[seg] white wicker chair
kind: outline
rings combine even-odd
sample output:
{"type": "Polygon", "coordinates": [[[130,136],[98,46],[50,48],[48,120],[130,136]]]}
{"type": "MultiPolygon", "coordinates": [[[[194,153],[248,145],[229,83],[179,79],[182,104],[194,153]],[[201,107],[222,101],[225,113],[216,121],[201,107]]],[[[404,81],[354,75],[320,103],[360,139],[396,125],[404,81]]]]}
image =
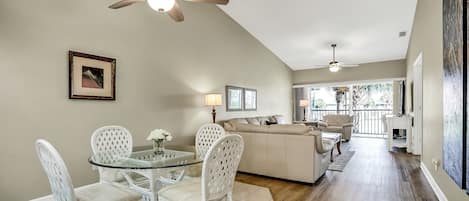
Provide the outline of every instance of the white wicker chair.
{"type": "Polygon", "coordinates": [[[232,194],[237,170],[242,154],[244,147],[244,143],[241,136],[235,134],[231,135],[226,135],[215,141],[205,156],[202,171],[202,175],[201,179],[196,179],[196,178],[185,180],[174,185],[165,187],[158,192],[158,201],[174,201],[189,200],[193,201],[198,200],[202,201],[217,200],[221,200],[226,198],[227,201],[233,201],[232,194]]]}
{"type": "Polygon", "coordinates": [[[48,178],[52,192],[52,196],[47,196],[37,200],[72,201],[96,201],[98,200],[115,201],[125,200],[130,201],[137,201],[141,199],[140,194],[133,192],[129,190],[117,187],[111,185],[98,183],[80,187],[75,190],[73,186],[72,181],[65,164],[59,153],[57,151],[50,143],[41,139],[36,141],[36,151],[42,166],[48,178]]]}
{"type": "MultiPolygon", "coordinates": [[[[103,160],[107,160],[108,163],[117,158],[130,156],[132,154],[133,140],[131,133],[125,128],[121,126],[112,125],[110,126],[106,126],[96,129],[93,133],[91,139],[91,143],[93,154],[101,154],[103,160]]],[[[107,168],[97,167],[99,172],[101,183],[123,183],[128,182],[124,186],[129,186],[133,190],[140,192],[143,196],[143,200],[152,200],[153,196],[147,188],[149,181],[144,177],[135,173],[123,172],[118,170],[107,168]]]]}
{"type": "Polygon", "coordinates": [[[196,135],[196,153],[198,157],[203,159],[209,149],[216,140],[225,135],[225,131],[223,127],[217,124],[211,123],[210,124],[206,124],[199,128],[196,135]]]}
{"type": "MultiPolygon", "coordinates": [[[[127,157],[131,155],[132,151],[133,142],[131,133],[125,128],[120,126],[104,126],[94,131],[91,138],[91,143],[93,154],[104,153],[109,156],[114,158],[121,157],[127,157]]],[[[115,170],[98,167],[99,174],[100,178],[100,182],[112,182],[121,181],[125,178],[115,170]]],[[[113,160],[110,157],[109,160],[113,160]]]]}

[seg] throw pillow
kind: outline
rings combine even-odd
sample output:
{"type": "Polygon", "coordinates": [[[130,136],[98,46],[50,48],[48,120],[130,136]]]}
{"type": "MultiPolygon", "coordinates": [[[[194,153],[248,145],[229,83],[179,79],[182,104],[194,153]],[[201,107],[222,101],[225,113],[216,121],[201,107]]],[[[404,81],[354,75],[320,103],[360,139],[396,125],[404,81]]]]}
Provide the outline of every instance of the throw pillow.
{"type": "Polygon", "coordinates": [[[224,129],[227,131],[235,131],[236,129],[231,123],[225,122],[224,125],[224,129]]]}
{"type": "Polygon", "coordinates": [[[277,124],[277,122],[267,121],[266,120],[266,125],[272,125],[277,124]]]}
{"type": "Polygon", "coordinates": [[[249,124],[257,125],[261,125],[259,121],[257,120],[259,119],[253,118],[248,118],[247,120],[249,124]]]}
{"type": "Polygon", "coordinates": [[[286,118],[282,115],[274,115],[274,117],[277,123],[280,124],[287,124],[286,118]]]}

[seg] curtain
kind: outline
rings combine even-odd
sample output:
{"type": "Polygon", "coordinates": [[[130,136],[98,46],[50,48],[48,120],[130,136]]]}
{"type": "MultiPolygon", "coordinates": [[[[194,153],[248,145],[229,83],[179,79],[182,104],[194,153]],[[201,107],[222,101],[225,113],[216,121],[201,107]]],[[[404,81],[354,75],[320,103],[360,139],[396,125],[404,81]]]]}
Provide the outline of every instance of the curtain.
{"type": "MultiPolygon", "coordinates": [[[[293,99],[294,121],[302,121],[304,116],[304,108],[299,105],[300,100],[305,99],[309,100],[309,95],[308,97],[309,92],[309,88],[305,87],[301,87],[299,88],[294,88],[293,93],[293,99]]],[[[306,116],[308,116],[308,108],[305,109],[307,109],[307,113],[306,116]]]]}

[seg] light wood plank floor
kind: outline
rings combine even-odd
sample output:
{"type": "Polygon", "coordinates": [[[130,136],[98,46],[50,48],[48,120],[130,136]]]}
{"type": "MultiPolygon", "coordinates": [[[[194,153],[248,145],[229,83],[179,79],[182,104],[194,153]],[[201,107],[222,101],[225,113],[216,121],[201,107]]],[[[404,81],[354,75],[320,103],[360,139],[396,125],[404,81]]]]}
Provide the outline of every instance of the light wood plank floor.
{"type": "Polygon", "coordinates": [[[312,185],[246,174],[239,173],[236,179],[239,181],[269,188],[273,196],[275,201],[437,201],[437,199],[419,167],[420,162],[418,157],[401,152],[397,150],[391,153],[387,151],[385,139],[363,138],[353,138],[350,142],[343,144],[343,150],[356,150],[355,154],[343,172],[328,171],[317,183],[312,185]]]}

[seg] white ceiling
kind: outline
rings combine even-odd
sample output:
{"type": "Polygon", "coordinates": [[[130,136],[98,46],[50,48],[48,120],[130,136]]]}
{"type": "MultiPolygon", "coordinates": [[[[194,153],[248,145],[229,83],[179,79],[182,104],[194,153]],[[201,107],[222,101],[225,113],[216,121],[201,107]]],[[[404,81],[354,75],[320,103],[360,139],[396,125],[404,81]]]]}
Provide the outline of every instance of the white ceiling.
{"type": "Polygon", "coordinates": [[[337,60],[349,64],[357,64],[400,59],[405,58],[414,16],[417,0],[231,0],[227,6],[220,6],[221,9],[229,15],[275,54],[293,70],[315,68],[319,65],[325,65],[331,60],[332,54],[331,43],[337,43],[337,60]],[[402,31],[406,31],[408,36],[400,38],[398,34],[402,31]]]}

